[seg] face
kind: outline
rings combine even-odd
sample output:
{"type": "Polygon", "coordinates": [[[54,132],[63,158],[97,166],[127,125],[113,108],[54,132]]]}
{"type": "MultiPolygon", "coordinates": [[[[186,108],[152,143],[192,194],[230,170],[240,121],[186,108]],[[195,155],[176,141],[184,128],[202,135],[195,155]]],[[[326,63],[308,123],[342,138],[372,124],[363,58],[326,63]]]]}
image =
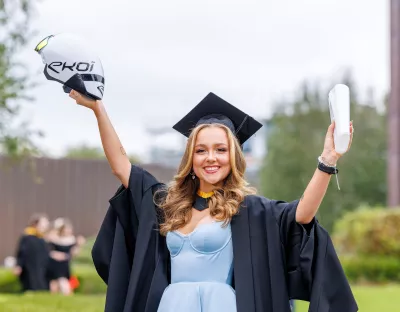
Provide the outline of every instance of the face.
{"type": "Polygon", "coordinates": [[[223,181],[229,174],[231,170],[229,147],[228,137],[224,129],[217,127],[206,127],[199,132],[196,139],[193,158],[193,170],[195,174],[200,181],[200,190],[204,192],[211,192],[215,187],[219,187],[222,185],[223,181]]]}
{"type": "Polygon", "coordinates": [[[41,218],[38,223],[37,226],[37,230],[41,233],[43,233],[47,231],[49,227],[49,220],[46,218],[41,218]]]}
{"type": "Polygon", "coordinates": [[[66,225],[63,230],[63,233],[61,233],[65,236],[68,236],[73,234],[73,230],[72,226],[68,225],[66,225]]]}

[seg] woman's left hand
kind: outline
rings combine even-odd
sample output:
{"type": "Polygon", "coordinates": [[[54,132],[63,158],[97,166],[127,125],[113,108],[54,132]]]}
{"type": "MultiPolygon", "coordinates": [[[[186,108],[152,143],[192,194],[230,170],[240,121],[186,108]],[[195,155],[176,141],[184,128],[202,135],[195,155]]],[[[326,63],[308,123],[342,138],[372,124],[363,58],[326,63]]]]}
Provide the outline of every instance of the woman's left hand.
{"type": "MultiPolygon", "coordinates": [[[[336,165],[336,164],[338,160],[343,154],[337,153],[335,149],[334,140],[334,136],[335,122],[333,122],[329,127],[326,136],[324,144],[324,149],[322,154],[321,155],[323,159],[327,164],[332,165],[336,165]]],[[[350,149],[352,143],[354,131],[353,122],[351,121],[349,127],[350,125],[350,140],[348,148],[346,152],[350,149]]]]}

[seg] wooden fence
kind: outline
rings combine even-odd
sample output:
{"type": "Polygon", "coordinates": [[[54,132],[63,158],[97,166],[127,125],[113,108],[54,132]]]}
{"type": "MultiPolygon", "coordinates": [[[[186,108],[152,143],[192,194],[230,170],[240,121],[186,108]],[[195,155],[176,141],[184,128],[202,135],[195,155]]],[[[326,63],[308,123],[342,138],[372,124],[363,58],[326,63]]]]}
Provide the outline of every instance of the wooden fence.
{"type": "MultiPolygon", "coordinates": [[[[76,233],[87,236],[96,235],[108,206],[108,201],[121,183],[112,175],[109,165],[105,160],[89,160],[51,159],[43,158],[27,160],[22,163],[13,164],[7,158],[0,158],[0,264],[6,256],[14,255],[17,241],[28,220],[33,213],[41,212],[45,213],[53,220],[58,217],[67,217],[72,221],[76,233]]],[[[157,165],[142,165],[160,181],[169,182],[176,170],[157,165]]]]}

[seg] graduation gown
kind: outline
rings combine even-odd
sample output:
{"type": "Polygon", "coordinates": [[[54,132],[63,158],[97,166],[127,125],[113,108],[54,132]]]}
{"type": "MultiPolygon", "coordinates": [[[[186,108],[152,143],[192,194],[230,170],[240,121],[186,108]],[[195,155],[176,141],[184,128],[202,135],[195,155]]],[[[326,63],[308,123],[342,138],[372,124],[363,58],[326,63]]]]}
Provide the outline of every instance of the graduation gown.
{"type": "Polygon", "coordinates": [[[47,244],[43,238],[33,235],[24,234],[21,237],[18,244],[17,253],[17,265],[21,267],[22,271],[19,277],[23,291],[41,291],[49,289],[49,284],[46,276],[49,257],[49,251],[47,244]]]}
{"type": "MultiPolygon", "coordinates": [[[[288,203],[251,195],[246,197],[241,206],[239,214],[234,217],[231,222],[234,262],[234,286],[238,312],[290,312],[289,299],[305,300],[310,302],[309,312],[354,312],[358,308],[328,233],[315,220],[307,226],[300,225],[294,220],[298,201],[288,203]]],[[[105,312],[156,312],[164,290],[168,286],[170,279],[170,260],[165,237],[158,232],[159,209],[154,205],[153,194],[161,185],[151,174],[137,166],[132,166],[128,189],[120,187],[117,192],[110,200],[110,206],[104,219],[92,250],[92,256],[97,272],[108,286],[107,290],[105,312]]]]}

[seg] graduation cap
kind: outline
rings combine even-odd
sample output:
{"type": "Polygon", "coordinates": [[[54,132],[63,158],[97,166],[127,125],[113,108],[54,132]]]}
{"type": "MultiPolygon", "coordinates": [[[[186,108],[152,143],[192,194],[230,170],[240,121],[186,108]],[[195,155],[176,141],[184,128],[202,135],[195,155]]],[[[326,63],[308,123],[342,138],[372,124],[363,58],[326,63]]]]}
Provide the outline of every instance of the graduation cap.
{"type": "Polygon", "coordinates": [[[216,95],[214,93],[210,92],[205,98],[177,123],[172,127],[185,136],[189,138],[192,129],[201,124],[216,124],[214,123],[222,124],[229,128],[238,139],[241,145],[246,141],[262,127],[262,124],[245,113],[216,95]]]}

